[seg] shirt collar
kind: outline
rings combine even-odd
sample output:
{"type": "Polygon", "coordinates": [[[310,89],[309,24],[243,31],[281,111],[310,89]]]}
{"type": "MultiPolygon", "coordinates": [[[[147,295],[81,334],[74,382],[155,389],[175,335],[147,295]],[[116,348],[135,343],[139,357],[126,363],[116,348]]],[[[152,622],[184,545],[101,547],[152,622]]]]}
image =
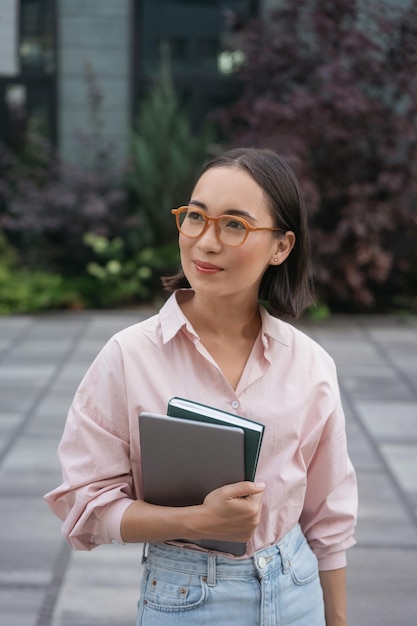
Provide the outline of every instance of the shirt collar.
{"type": "Polygon", "coordinates": [[[290,325],[276,317],[272,316],[263,306],[260,306],[260,310],[262,325],[262,337],[267,339],[270,338],[289,348],[291,342],[290,325]]]}
{"type": "Polygon", "coordinates": [[[196,337],[198,337],[190,323],[182,311],[178,303],[178,299],[186,299],[189,293],[193,293],[191,289],[181,289],[173,293],[165,303],[161,309],[159,314],[160,318],[162,337],[163,343],[165,344],[175,337],[180,330],[185,327],[188,332],[189,332],[196,337]]]}
{"type": "MultiPolygon", "coordinates": [[[[197,335],[190,323],[182,311],[177,300],[184,300],[192,293],[192,289],[181,289],[172,294],[160,310],[160,318],[163,344],[168,343],[183,327],[191,334],[197,338],[197,335]]],[[[281,320],[269,314],[265,308],[261,305],[260,310],[262,325],[262,337],[267,339],[270,338],[288,347],[291,345],[289,325],[281,320]]]]}

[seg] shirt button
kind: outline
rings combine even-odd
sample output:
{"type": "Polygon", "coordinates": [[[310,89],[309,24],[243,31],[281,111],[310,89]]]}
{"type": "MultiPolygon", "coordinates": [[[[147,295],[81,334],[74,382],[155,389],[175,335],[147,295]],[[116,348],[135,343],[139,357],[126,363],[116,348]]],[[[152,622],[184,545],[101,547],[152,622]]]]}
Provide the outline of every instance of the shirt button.
{"type": "Polygon", "coordinates": [[[237,409],[239,406],[239,402],[237,401],[233,401],[231,405],[234,409],[237,409]]]}
{"type": "Polygon", "coordinates": [[[261,556],[258,560],[258,565],[260,569],[264,569],[266,566],[267,562],[265,558],[266,557],[261,556]]]}

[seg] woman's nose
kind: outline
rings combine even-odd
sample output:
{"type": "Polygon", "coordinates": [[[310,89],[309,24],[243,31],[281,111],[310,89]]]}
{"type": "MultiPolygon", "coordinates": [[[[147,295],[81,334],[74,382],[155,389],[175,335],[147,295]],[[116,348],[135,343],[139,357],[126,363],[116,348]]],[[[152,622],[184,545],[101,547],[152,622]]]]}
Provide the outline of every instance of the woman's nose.
{"type": "Polygon", "coordinates": [[[204,232],[198,240],[198,245],[201,249],[208,250],[212,249],[218,251],[222,246],[221,242],[218,236],[217,228],[215,222],[209,222],[208,226],[204,232]]]}

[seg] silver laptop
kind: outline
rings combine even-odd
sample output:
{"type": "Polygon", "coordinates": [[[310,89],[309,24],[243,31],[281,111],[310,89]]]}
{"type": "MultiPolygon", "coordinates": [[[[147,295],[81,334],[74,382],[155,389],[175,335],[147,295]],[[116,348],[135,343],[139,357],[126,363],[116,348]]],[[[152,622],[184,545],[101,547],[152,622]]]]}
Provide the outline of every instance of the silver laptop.
{"type": "MultiPolygon", "coordinates": [[[[245,462],[244,431],[240,428],[195,421],[152,413],[141,413],[139,417],[139,428],[141,451],[143,495],[145,501],[155,504],[169,506],[187,506],[201,504],[208,493],[221,486],[245,480],[245,462]]],[[[201,540],[198,544],[205,548],[243,555],[246,550],[246,544],[235,542],[221,542],[213,540],[201,540]]]]}

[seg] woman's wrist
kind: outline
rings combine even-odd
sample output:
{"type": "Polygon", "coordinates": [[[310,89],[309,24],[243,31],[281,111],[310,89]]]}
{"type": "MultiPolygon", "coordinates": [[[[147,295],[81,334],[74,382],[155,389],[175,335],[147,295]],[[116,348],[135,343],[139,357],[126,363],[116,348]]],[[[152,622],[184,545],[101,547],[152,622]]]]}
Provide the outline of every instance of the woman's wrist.
{"type": "Polygon", "coordinates": [[[168,507],[153,505],[139,500],[132,503],[126,510],[122,518],[120,526],[120,532],[123,542],[130,543],[159,542],[180,539],[195,540],[200,538],[196,523],[198,519],[196,511],[201,506],[189,507],[168,507]]]}

